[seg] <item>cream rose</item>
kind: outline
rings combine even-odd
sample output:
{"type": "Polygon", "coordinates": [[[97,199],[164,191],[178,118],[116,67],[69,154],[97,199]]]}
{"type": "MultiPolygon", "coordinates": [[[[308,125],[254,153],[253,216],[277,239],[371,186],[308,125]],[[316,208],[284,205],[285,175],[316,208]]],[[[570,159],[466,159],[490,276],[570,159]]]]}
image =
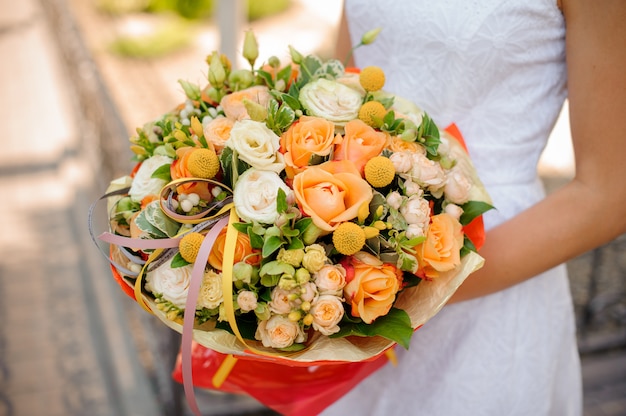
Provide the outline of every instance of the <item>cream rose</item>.
{"type": "Polygon", "coordinates": [[[301,103],[309,115],[323,118],[333,122],[339,125],[343,125],[349,121],[357,118],[362,102],[362,94],[355,90],[345,85],[338,82],[324,79],[318,79],[307,84],[301,89],[299,97],[301,103]]]}
{"type": "Polygon", "coordinates": [[[411,153],[402,151],[403,152],[394,152],[389,158],[393,164],[396,172],[399,173],[406,173],[410,171],[412,166],[412,160],[411,153]]]}
{"type": "Polygon", "coordinates": [[[205,272],[201,285],[198,297],[197,304],[198,307],[203,307],[209,309],[214,309],[219,307],[223,302],[222,279],[222,275],[210,270],[205,272]]]}
{"type": "Polygon", "coordinates": [[[275,172],[259,170],[250,168],[240,176],[235,186],[233,198],[234,205],[237,213],[244,221],[251,222],[255,221],[260,223],[269,224],[273,224],[278,217],[276,202],[278,193],[278,189],[282,189],[288,197],[292,194],[292,191],[275,172]]]}
{"type": "Polygon", "coordinates": [[[165,299],[181,309],[185,309],[185,304],[187,299],[193,265],[189,265],[172,269],[170,261],[158,267],[157,269],[146,274],[146,289],[156,295],[160,294],[165,299]]]}
{"type": "Polygon", "coordinates": [[[342,294],[345,283],[346,271],[344,267],[338,264],[339,265],[326,265],[313,275],[314,281],[321,295],[333,295],[338,296],[342,294]]]}
{"type": "Polygon", "coordinates": [[[281,315],[276,315],[265,321],[261,321],[258,326],[255,336],[256,339],[261,341],[265,347],[278,348],[286,348],[290,346],[294,343],[300,343],[305,341],[305,337],[304,333],[297,322],[294,322],[281,315]]]}
{"type": "Polygon", "coordinates": [[[258,298],[256,293],[252,291],[243,290],[237,294],[237,298],[236,301],[240,309],[244,312],[248,312],[253,310],[257,307],[258,301],[257,303],[258,298]]]}
{"type": "Polygon", "coordinates": [[[129,191],[129,195],[134,202],[139,202],[145,197],[149,195],[158,195],[163,187],[167,182],[165,180],[157,178],[152,178],[152,174],[160,167],[164,165],[171,165],[173,159],[169,157],[161,155],[156,155],[147,159],[142,162],[134,177],[129,191]]]}
{"type": "Polygon", "coordinates": [[[231,129],[229,139],[225,142],[225,146],[229,147],[237,152],[239,158],[255,168],[262,170],[272,171],[277,173],[282,171],[285,166],[283,155],[278,151],[280,147],[279,137],[263,123],[247,119],[236,122],[231,129]]]}
{"type": "Polygon", "coordinates": [[[302,302],[314,302],[318,298],[319,294],[318,288],[314,282],[307,282],[301,286],[300,291],[300,297],[298,302],[298,306],[302,302]]]}
{"type": "Polygon", "coordinates": [[[403,197],[399,192],[395,191],[393,191],[386,197],[386,201],[389,206],[395,209],[399,209],[401,206],[403,202],[403,197]]]}
{"type": "Polygon", "coordinates": [[[339,297],[332,295],[321,295],[312,305],[310,312],[313,318],[312,327],[324,335],[330,335],[340,331],[339,323],[343,317],[344,313],[344,307],[339,297]]]}

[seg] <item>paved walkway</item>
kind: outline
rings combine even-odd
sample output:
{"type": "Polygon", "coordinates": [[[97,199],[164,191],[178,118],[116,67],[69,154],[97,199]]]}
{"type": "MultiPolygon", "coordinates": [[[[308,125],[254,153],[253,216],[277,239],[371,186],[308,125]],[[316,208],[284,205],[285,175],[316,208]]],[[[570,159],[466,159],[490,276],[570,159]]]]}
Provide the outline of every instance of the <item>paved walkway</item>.
{"type": "MultiPolygon", "coordinates": [[[[0,0],[0,92],[3,133],[0,137],[0,192],[4,197],[0,209],[0,314],[3,318],[0,328],[0,416],[126,415],[185,415],[189,413],[182,400],[180,387],[171,382],[169,374],[179,338],[122,295],[109,276],[106,263],[94,247],[87,232],[86,215],[89,205],[101,192],[110,178],[126,172],[130,157],[127,153],[125,123],[117,113],[119,95],[111,96],[111,86],[100,78],[100,71],[113,70],[95,66],[68,10],[69,0],[0,0]]],[[[623,348],[615,352],[584,356],[586,416],[626,416],[626,361],[623,348]]],[[[206,415],[261,414],[263,409],[252,400],[199,392],[200,405],[206,415]]],[[[618,261],[624,261],[622,244],[613,255],[618,261]]],[[[592,259],[581,259],[578,268],[586,267],[592,259]]],[[[151,63],[138,63],[143,70],[150,70],[151,63]]]]}

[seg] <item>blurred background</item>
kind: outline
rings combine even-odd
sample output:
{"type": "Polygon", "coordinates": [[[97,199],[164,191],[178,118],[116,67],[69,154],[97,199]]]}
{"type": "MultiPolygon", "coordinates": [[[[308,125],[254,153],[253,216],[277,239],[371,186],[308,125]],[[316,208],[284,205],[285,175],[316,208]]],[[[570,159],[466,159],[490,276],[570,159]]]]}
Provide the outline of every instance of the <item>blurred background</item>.
{"type": "MultiPolygon", "coordinates": [[[[127,174],[132,164],[127,140],[137,127],[167,111],[185,98],[177,79],[204,84],[207,68],[205,57],[214,50],[223,51],[237,64],[244,30],[253,29],[260,43],[260,61],[274,55],[286,59],[288,43],[304,53],[314,52],[325,58],[332,55],[342,3],[337,0],[119,0],[0,0],[0,106],[2,125],[0,160],[0,189],[4,197],[0,209],[0,317],[0,416],[19,415],[190,415],[181,387],[169,377],[181,338],[123,295],[109,274],[108,264],[90,239],[86,217],[91,203],[101,196],[111,179],[127,174]]],[[[626,235],[568,263],[579,332],[579,345],[583,360],[585,415],[626,415],[626,235]]],[[[541,174],[549,191],[556,189],[573,175],[573,159],[565,108],[541,160],[541,174]]],[[[200,408],[205,415],[269,415],[274,414],[250,398],[197,390],[200,408]]],[[[94,217],[95,230],[104,231],[103,218],[94,217]]]]}

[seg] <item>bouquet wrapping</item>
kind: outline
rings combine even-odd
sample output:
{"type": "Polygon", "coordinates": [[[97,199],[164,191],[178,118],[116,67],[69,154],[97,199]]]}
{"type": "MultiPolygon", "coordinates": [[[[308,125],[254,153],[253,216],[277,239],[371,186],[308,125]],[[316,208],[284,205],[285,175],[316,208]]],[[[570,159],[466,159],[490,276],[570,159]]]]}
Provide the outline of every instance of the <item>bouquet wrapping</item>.
{"type": "Polygon", "coordinates": [[[416,104],[384,91],[384,72],[378,67],[348,70],[338,61],[303,55],[290,47],[292,62],[284,66],[274,57],[258,68],[254,66],[258,52],[255,38],[249,31],[243,50],[251,69],[234,70],[226,57],[215,52],[209,56],[208,85],[201,87],[180,80],[186,95],[185,102],[138,130],[130,142],[138,163],[132,174],[112,181],[105,197],[111,229],[98,237],[110,245],[109,257],[113,274],[125,292],[168,326],[183,334],[182,357],[173,376],[189,383],[193,366],[195,385],[247,393],[283,413],[316,414],[386,362],[385,354],[398,344],[407,349],[413,332],[439,311],[463,281],[484,263],[477,250],[484,238],[481,216],[492,203],[475,171],[456,126],[442,130],[416,104]],[[285,393],[286,382],[293,388],[285,393]]]}

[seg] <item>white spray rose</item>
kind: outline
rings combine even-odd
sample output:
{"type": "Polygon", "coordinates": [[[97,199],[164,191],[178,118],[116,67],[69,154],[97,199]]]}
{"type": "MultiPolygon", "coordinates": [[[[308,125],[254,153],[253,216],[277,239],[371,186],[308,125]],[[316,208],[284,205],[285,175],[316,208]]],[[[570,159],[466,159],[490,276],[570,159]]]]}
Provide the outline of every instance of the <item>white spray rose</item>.
{"type": "Polygon", "coordinates": [[[468,178],[461,170],[453,168],[448,174],[445,182],[444,191],[445,199],[455,204],[461,205],[468,202],[471,188],[472,188],[472,183],[468,178]]]}
{"type": "Polygon", "coordinates": [[[281,315],[274,315],[269,320],[259,322],[255,336],[256,339],[261,341],[265,347],[278,348],[285,348],[290,346],[294,343],[300,343],[305,341],[305,336],[299,324],[288,319],[288,318],[281,315]]]}
{"type": "Polygon", "coordinates": [[[420,224],[409,224],[405,232],[406,237],[410,239],[412,239],[417,237],[421,237],[425,236],[425,232],[424,227],[420,224]]]}
{"type": "Polygon", "coordinates": [[[395,209],[399,209],[403,202],[403,196],[397,191],[393,191],[386,197],[386,201],[389,206],[395,209]]]}
{"type": "Polygon", "coordinates": [[[329,295],[322,295],[313,303],[310,312],[313,317],[312,327],[324,335],[330,335],[339,331],[340,329],[338,325],[344,314],[344,310],[342,302],[337,296],[329,295]]]}
{"type": "Polygon", "coordinates": [[[239,158],[255,168],[262,170],[272,171],[277,173],[282,171],[285,166],[284,159],[282,153],[278,152],[280,145],[280,138],[263,123],[248,119],[236,121],[231,130],[229,139],[225,142],[225,146],[229,147],[237,152],[239,158]]]}
{"type": "Polygon", "coordinates": [[[292,290],[286,290],[277,286],[272,289],[271,294],[271,300],[268,304],[269,309],[274,313],[279,314],[287,314],[291,311],[293,306],[289,299],[289,295],[296,292],[292,290]]]}
{"type": "Polygon", "coordinates": [[[165,300],[167,300],[179,308],[184,309],[185,305],[187,299],[193,265],[189,265],[172,269],[171,261],[165,263],[154,270],[146,274],[146,289],[154,294],[161,294],[165,300]]]}
{"type": "Polygon", "coordinates": [[[244,312],[248,312],[253,310],[257,307],[258,301],[257,303],[258,298],[256,292],[244,290],[238,293],[236,301],[240,308],[244,312]]]}
{"type": "Polygon", "coordinates": [[[444,209],[445,212],[455,218],[456,220],[460,220],[460,218],[463,213],[463,209],[457,205],[453,204],[447,204],[444,209]]]}
{"type": "Polygon", "coordinates": [[[266,171],[250,168],[240,176],[235,186],[233,200],[237,213],[244,221],[251,222],[255,221],[261,223],[268,224],[272,224],[277,220],[278,216],[276,201],[278,193],[278,189],[282,189],[289,198],[293,191],[284,183],[277,173],[270,171],[266,171]]]}
{"type": "Polygon", "coordinates": [[[430,207],[429,203],[426,199],[416,196],[412,196],[400,207],[400,212],[408,224],[416,224],[423,228],[427,225],[430,219],[430,207]]]}
{"type": "Polygon", "coordinates": [[[394,152],[389,158],[393,164],[396,172],[399,173],[405,173],[409,172],[412,166],[412,160],[410,152],[394,152]]]}
{"type": "Polygon", "coordinates": [[[318,79],[307,84],[301,89],[299,97],[301,103],[309,115],[324,118],[333,122],[339,125],[343,125],[349,121],[357,118],[360,107],[361,107],[363,98],[361,93],[341,83],[325,79],[318,79]]]}
{"type": "Polygon", "coordinates": [[[423,194],[423,190],[420,186],[420,185],[410,180],[408,180],[404,182],[405,192],[407,196],[414,196],[421,197],[423,194]]]}
{"type": "Polygon", "coordinates": [[[428,187],[432,190],[440,189],[444,185],[446,177],[445,173],[440,164],[427,158],[426,156],[415,152],[412,156],[412,167],[408,174],[408,175],[411,180],[424,187],[428,187]]]}
{"type": "Polygon", "coordinates": [[[132,200],[136,202],[140,202],[145,197],[149,195],[156,194],[158,195],[162,188],[167,183],[165,180],[151,177],[156,170],[162,166],[167,164],[170,165],[174,161],[170,157],[159,155],[155,155],[143,161],[136,173],[130,188],[129,193],[132,200]]]}

